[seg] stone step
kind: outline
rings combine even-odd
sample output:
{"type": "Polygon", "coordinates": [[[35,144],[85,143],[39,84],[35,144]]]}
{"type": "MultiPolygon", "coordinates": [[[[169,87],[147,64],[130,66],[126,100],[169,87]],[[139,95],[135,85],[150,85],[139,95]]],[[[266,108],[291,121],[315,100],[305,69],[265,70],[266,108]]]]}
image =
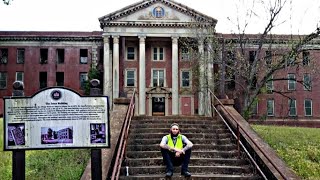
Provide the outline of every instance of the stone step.
{"type": "MultiPolygon", "coordinates": [[[[235,158],[238,156],[238,152],[235,150],[229,151],[225,151],[212,150],[208,151],[192,151],[192,152],[191,156],[195,158],[218,158],[216,157],[223,158],[235,158]]],[[[160,150],[156,151],[127,151],[127,157],[130,158],[161,158],[162,156],[160,150]]]]}
{"type": "MultiPolygon", "coordinates": [[[[243,159],[231,158],[195,158],[192,156],[190,160],[190,166],[199,166],[203,165],[218,166],[224,165],[231,166],[249,165],[249,162],[243,159]]],[[[145,166],[160,166],[164,165],[162,156],[161,158],[143,158],[135,159],[127,158],[125,162],[126,165],[130,167],[145,166]]]]}
{"type": "MultiPolygon", "coordinates": [[[[200,133],[183,133],[186,137],[192,141],[193,138],[201,138],[206,139],[213,138],[211,139],[218,138],[232,138],[232,135],[229,133],[224,133],[220,134],[214,133],[208,133],[204,134],[200,133]]],[[[161,142],[162,137],[167,134],[161,133],[138,133],[132,132],[131,134],[130,132],[129,138],[137,139],[141,139],[158,138],[161,142]]]]}
{"type": "MultiPolygon", "coordinates": [[[[192,138],[192,143],[197,144],[220,144],[218,145],[234,143],[235,141],[230,138],[223,138],[225,139],[219,138],[221,139],[215,138],[206,139],[200,138],[192,138]]],[[[161,140],[161,138],[156,138],[150,139],[152,138],[144,139],[137,139],[129,138],[128,144],[134,144],[139,145],[144,144],[142,145],[149,144],[160,144],[161,140]]]]}
{"type": "Polygon", "coordinates": [[[133,119],[136,120],[150,119],[151,120],[216,120],[216,118],[200,116],[193,115],[195,116],[134,116],[133,119]]]}
{"type": "MultiPolygon", "coordinates": [[[[214,150],[227,151],[236,150],[237,148],[237,146],[233,144],[220,145],[214,144],[194,144],[194,147],[193,145],[192,150],[198,151],[203,150],[201,151],[210,150],[214,150]]],[[[127,148],[128,151],[160,151],[160,147],[159,144],[149,144],[139,145],[135,144],[133,145],[128,145],[127,148]]]]}
{"type": "MultiPolygon", "coordinates": [[[[223,124],[179,124],[180,129],[185,130],[185,128],[192,128],[201,129],[199,128],[206,129],[217,129],[221,128],[222,129],[227,127],[223,124]]],[[[168,130],[170,128],[170,124],[160,123],[134,123],[136,124],[131,124],[131,128],[133,129],[140,128],[166,128],[168,130]]]]}
{"type": "MultiPolygon", "coordinates": [[[[235,174],[239,175],[244,174],[251,174],[252,172],[250,168],[250,166],[189,166],[188,170],[192,173],[199,174],[209,174],[207,173],[216,174],[235,174]]],[[[138,167],[128,167],[128,169],[129,175],[150,174],[164,174],[165,172],[165,166],[142,166],[138,167]]],[[[122,167],[120,171],[121,176],[126,174],[126,167],[122,167]]],[[[180,173],[181,171],[181,167],[174,167],[174,172],[176,172],[180,173]]]]}
{"type": "MultiPolygon", "coordinates": [[[[180,130],[181,133],[185,132],[190,133],[226,133],[231,132],[227,129],[220,129],[222,128],[216,129],[203,129],[189,128],[185,128],[180,130]]],[[[130,128],[130,133],[151,133],[149,132],[156,133],[165,133],[163,134],[169,133],[169,129],[167,128],[132,128],[131,130],[130,128]]]]}
{"type": "Polygon", "coordinates": [[[185,119],[186,120],[176,119],[172,120],[168,119],[144,119],[140,120],[134,120],[130,123],[135,124],[151,124],[155,123],[160,124],[165,124],[169,126],[173,123],[178,123],[179,125],[188,124],[206,125],[210,125],[219,124],[217,125],[223,124],[223,122],[215,120],[203,120],[185,119]]]}
{"type": "MultiPolygon", "coordinates": [[[[179,175],[181,174],[177,172],[176,174],[175,172],[171,179],[176,180],[187,180],[185,179],[192,180],[240,180],[238,179],[245,180],[257,180],[264,179],[260,177],[253,174],[242,174],[238,175],[228,174],[214,174],[210,173],[204,174],[196,174],[192,173],[192,176],[189,178],[184,178],[186,177],[179,175]]],[[[164,174],[158,174],[154,175],[134,175],[124,176],[120,176],[119,180],[164,180],[166,179],[164,174]]],[[[166,178],[169,179],[171,178],[166,178]]]]}

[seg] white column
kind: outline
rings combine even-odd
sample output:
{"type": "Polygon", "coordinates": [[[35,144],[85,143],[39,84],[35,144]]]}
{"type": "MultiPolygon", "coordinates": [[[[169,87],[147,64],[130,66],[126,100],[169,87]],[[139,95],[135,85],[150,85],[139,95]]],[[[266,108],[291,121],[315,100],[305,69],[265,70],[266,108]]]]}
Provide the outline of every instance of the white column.
{"type": "Polygon", "coordinates": [[[119,96],[119,36],[113,36],[113,98],[118,98],[119,96]]]}
{"type": "Polygon", "coordinates": [[[200,41],[198,47],[199,55],[200,53],[199,59],[200,57],[199,61],[200,65],[199,64],[200,70],[199,68],[200,74],[199,72],[200,76],[199,79],[200,87],[198,103],[198,114],[200,115],[204,115],[204,104],[205,106],[204,99],[204,87],[205,79],[204,72],[205,70],[204,65],[205,61],[204,56],[204,52],[203,41],[200,41]]]}
{"type": "Polygon", "coordinates": [[[104,55],[103,64],[104,68],[103,81],[103,95],[108,96],[109,96],[109,98],[111,109],[112,107],[113,102],[112,91],[112,60],[110,59],[110,55],[109,36],[104,36],[103,41],[104,39],[104,55]]]}
{"type": "MultiPolygon", "coordinates": [[[[214,92],[214,84],[213,67],[213,58],[211,53],[212,51],[211,43],[209,43],[209,45],[207,47],[207,72],[208,88],[206,89],[210,90],[209,89],[213,92],[214,92]]],[[[206,116],[211,116],[213,111],[215,110],[211,109],[211,105],[212,103],[210,98],[209,98],[205,98],[207,99],[208,107],[207,105],[208,109],[206,112],[206,116]]],[[[207,95],[209,97],[210,93],[209,92],[208,90],[207,95]]]]}
{"type": "Polygon", "coordinates": [[[145,60],[145,36],[141,36],[140,38],[139,36],[139,115],[145,115],[146,113],[146,93],[145,91],[146,87],[146,83],[145,60]]]}
{"type": "Polygon", "coordinates": [[[178,90],[179,86],[179,80],[178,59],[178,38],[176,37],[172,37],[172,115],[179,115],[179,94],[178,90]]]}

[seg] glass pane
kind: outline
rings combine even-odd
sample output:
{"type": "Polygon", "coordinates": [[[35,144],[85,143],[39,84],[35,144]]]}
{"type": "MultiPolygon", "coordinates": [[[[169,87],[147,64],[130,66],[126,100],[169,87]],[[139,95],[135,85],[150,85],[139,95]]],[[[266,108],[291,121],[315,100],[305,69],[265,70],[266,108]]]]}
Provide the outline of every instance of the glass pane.
{"type": "Polygon", "coordinates": [[[159,56],[160,56],[159,60],[163,60],[163,48],[158,49],[160,50],[160,52],[159,56]]]}
{"type": "Polygon", "coordinates": [[[130,78],[134,78],[134,71],[127,71],[127,78],[129,79],[130,78]]]}
{"type": "Polygon", "coordinates": [[[157,55],[157,48],[154,48],[153,55],[153,60],[158,60],[157,55]]]}
{"type": "Polygon", "coordinates": [[[273,107],[274,109],[273,104],[274,106],[273,100],[268,100],[267,103],[267,115],[273,115],[273,107]]]}

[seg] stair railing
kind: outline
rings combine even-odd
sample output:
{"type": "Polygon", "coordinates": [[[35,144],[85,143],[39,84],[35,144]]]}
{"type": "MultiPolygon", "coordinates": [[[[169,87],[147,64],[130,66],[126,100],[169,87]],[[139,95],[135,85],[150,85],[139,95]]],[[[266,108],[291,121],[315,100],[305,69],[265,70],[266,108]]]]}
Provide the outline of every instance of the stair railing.
{"type": "Polygon", "coordinates": [[[279,168],[279,167],[275,165],[264,150],[260,148],[260,147],[243,128],[235,119],[232,114],[227,111],[225,107],[219,99],[215,96],[211,90],[209,90],[210,98],[212,98],[212,97],[218,102],[222,109],[226,110],[225,111],[231,118],[236,125],[237,126],[237,130],[236,135],[234,132],[227,122],[226,121],[221,114],[216,108],[213,104],[212,107],[219,116],[227,126],[228,128],[231,132],[233,136],[237,139],[238,151],[238,156],[240,153],[240,144],[248,156],[257,169],[263,177],[264,179],[268,179],[261,169],[257,163],[251,155],[247,149],[243,144],[240,139],[240,129],[249,139],[259,150],[267,159],[270,164],[275,168],[282,177],[283,179],[287,179],[285,175],[283,173],[279,168]]]}
{"type": "Polygon", "coordinates": [[[135,90],[134,90],[131,98],[129,106],[127,110],[125,118],[122,129],[120,133],[120,138],[114,165],[111,177],[111,180],[115,180],[119,179],[120,172],[122,163],[124,158],[124,154],[125,154],[128,137],[129,131],[130,126],[133,115],[134,117],[135,101],[135,90]]]}

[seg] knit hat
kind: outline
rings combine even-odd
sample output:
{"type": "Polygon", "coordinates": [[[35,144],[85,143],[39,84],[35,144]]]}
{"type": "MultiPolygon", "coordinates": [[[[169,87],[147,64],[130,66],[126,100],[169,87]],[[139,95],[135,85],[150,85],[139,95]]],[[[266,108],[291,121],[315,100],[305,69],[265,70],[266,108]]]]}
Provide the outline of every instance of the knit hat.
{"type": "Polygon", "coordinates": [[[179,129],[179,125],[176,123],[172,123],[174,124],[171,124],[170,128],[174,127],[172,126],[177,126],[179,129]]]}

